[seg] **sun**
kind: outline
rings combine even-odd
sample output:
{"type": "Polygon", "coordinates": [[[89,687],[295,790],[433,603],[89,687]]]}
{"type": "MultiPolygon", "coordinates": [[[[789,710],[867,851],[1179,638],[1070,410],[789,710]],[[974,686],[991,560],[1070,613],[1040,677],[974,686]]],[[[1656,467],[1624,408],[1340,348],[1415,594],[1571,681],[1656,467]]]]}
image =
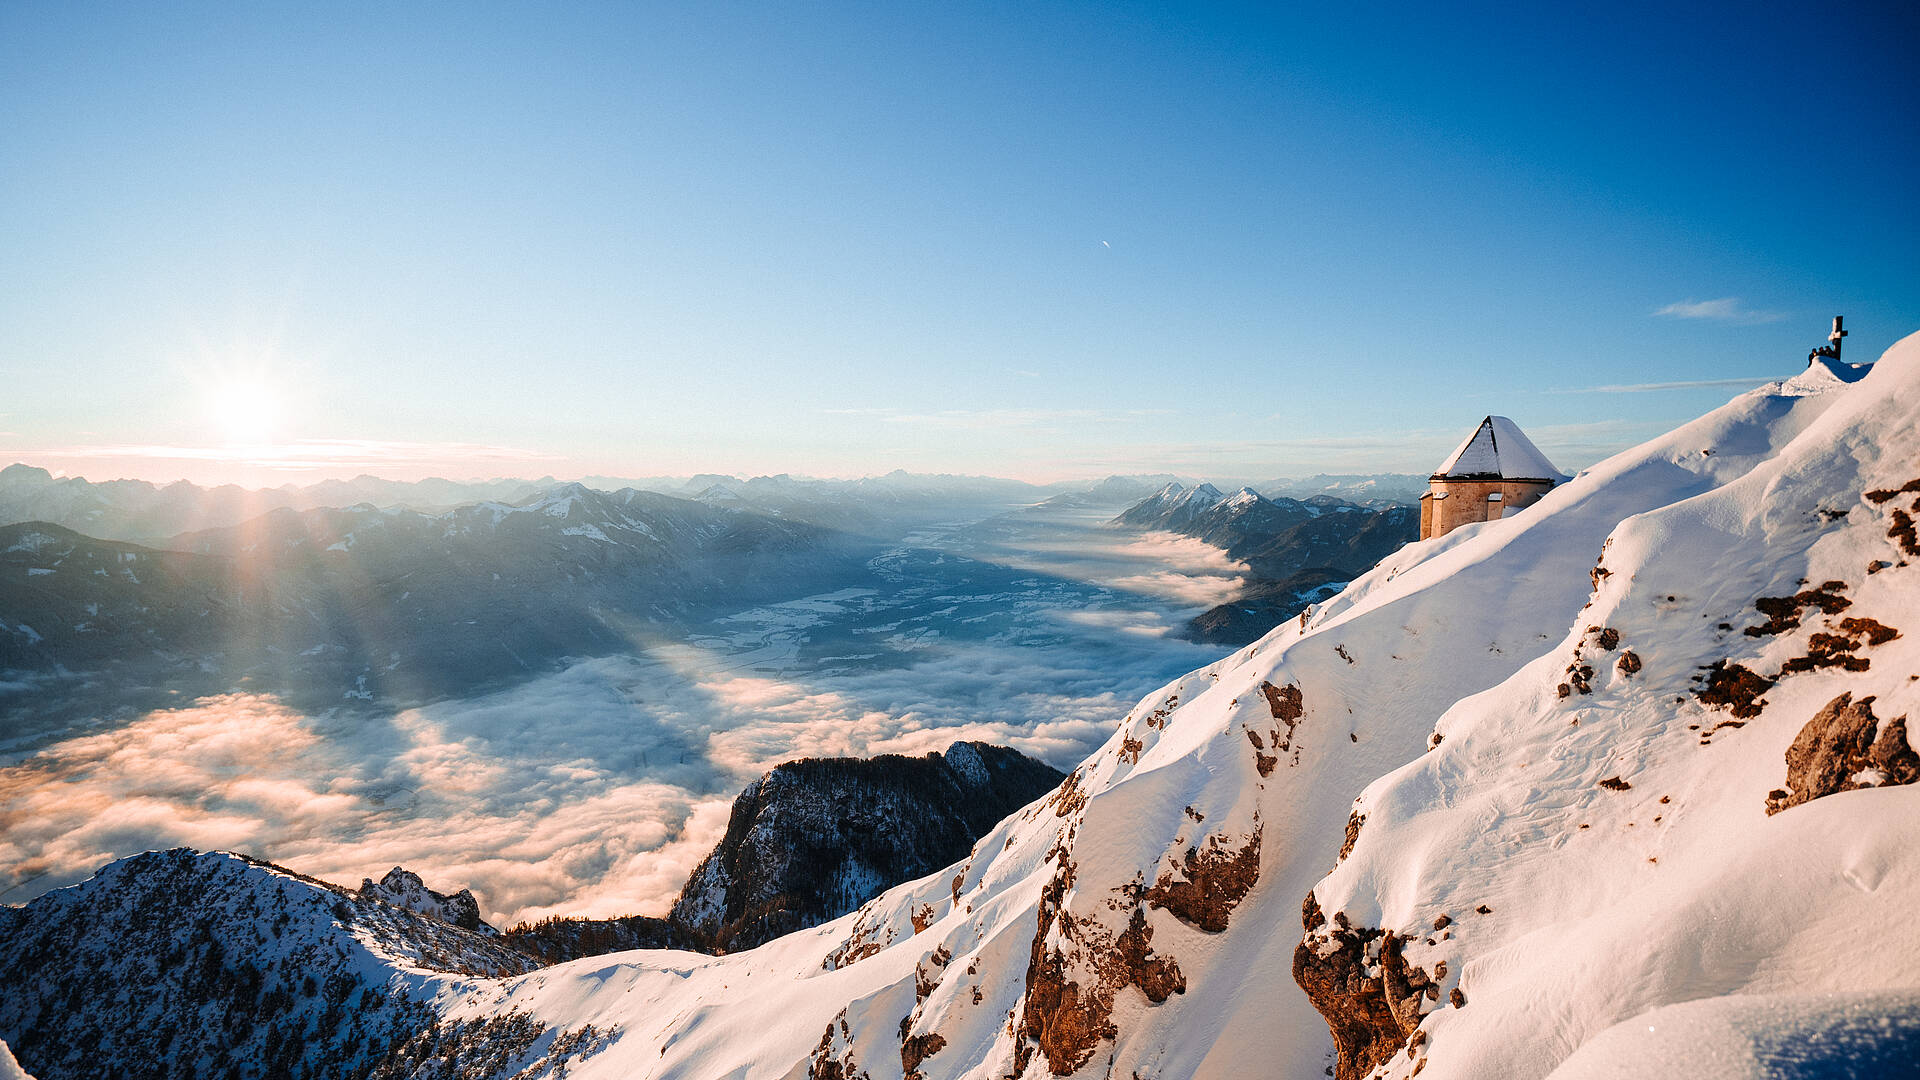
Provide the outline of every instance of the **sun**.
{"type": "Polygon", "coordinates": [[[212,388],[208,395],[207,406],[208,420],[229,445],[254,446],[272,443],[279,412],[277,396],[271,387],[262,382],[242,379],[224,382],[212,388]]]}

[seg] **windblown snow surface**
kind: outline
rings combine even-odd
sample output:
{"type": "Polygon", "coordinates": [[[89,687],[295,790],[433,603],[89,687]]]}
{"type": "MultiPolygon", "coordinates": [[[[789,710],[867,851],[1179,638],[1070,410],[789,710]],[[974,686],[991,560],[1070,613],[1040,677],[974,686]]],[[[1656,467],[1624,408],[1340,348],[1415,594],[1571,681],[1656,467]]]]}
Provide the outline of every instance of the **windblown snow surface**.
{"type": "Polygon", "coordinates": [[[1812,718],[1842,693],[1871,698],[1880,734],[1920,702],[1920,550],[1899,534],[1920,487],[1874,501],[1920,478],[1920,335],[1899,343],[1870,371],[1821,367],[1754,391],[1663,437],[1591,468],[1522,513],[1405,548],[1301,619],[1145,698],[1057,792],[997,826],[963,863],[888,892],[841,920],[724,958],[644,951],[591,958],[513,979],[449,986],[439,1004],[456,1019],[521,1012],[557,1031],[589,1025],[612,1036],[567,1065],[569,1077],[898,1078],[1319,1076],[1336,1062],[1328,1026],[1292,976],[1309,892],[1324,921],[1303,939],[1306,955],[1329,955],[1343,926],[1362,939],[1352,992],[1381,976],[1380,931],[1394,935],[1432,993],[1415,993],[1409,1030],[1376,1047],[1383,1075],[1435,1077],[1870,1075],[1843,1070],[1912,1043],[1920,1002],[1920,786],[1845,790],[1768,815],[1768,793],[1788,787],[1784,753],[1812,718]],[[1754,672],[1764,692],[1708,705],[1697,677],[1718,660],[1754,672]],[[1824,590],[1847,605],[1815,599],[1770,624],[1755,600],[1824,590]],[[1842,618],[1871,621],[1898,636],[1862,630],[1836,652],[1842,618]],[[1841,658],[1798,671],[1792,659],[1841,658]]]}

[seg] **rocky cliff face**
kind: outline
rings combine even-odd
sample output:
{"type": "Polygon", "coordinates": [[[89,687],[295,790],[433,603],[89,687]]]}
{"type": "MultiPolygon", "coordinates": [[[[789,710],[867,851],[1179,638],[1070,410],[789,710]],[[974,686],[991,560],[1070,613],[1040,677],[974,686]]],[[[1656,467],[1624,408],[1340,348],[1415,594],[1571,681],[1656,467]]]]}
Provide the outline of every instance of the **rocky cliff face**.
{"type": "Polygon", "coordinates": [[[848,914],[877,893],[950,863],[1005,816],[1056,787],[1064,774],[1010,749],[977,742],[957,742],[946,751],[915,758],[889,754],[870,759],[805,759],[778,765],[736,797],[726,836],[693,872],[668,917],[630,916],[612,919],[554,918],[511,928],[502,939],[512,947],[552,963],[635,949],[670,949],[715,954],[751,949],[776,937],[848,914]]]}
{"type": "Polygon", "coordinates": [[[1769,793],[1766,812],[1771,815],[1812,800],[1845,791],[1912,784],[1920,780],[1920,756],[1914,751],[1905,715],[1877,718],[1873,710],[1875,698],[1871,694],[1855,702],[1850,692],[1831,700],[1807,722],[1786,752],[1786,786],[1769,793]]]}
{"type": "Polygon", "coordinates": [[[1060,784],[1062,773],[1015,751],[979,742],[956,742],[945,752],[913,758],[889,754],[870,759],[808,759],[782,764],[745,790],[735,801],[725,838],[693,873],[672,912],[672,919],[721,951],[737,951],[846,914],[891,885],[923,875],[962,857],[976,840],[1006,816],[1060,784]]]}

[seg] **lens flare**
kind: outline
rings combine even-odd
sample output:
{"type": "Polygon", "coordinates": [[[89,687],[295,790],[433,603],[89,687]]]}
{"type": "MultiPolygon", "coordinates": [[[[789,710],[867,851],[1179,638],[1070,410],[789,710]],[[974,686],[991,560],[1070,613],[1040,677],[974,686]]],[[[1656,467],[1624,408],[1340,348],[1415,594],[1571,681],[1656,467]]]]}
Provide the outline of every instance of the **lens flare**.
{"type": "Polygon", "coordinates": [[[257,446],[272,443],[279,412],[277,396],[266,383],[250,380],[237,380],[223,383],[210,389],[206,405],[209,422],[227,444],[238,446],[257,446]]]}

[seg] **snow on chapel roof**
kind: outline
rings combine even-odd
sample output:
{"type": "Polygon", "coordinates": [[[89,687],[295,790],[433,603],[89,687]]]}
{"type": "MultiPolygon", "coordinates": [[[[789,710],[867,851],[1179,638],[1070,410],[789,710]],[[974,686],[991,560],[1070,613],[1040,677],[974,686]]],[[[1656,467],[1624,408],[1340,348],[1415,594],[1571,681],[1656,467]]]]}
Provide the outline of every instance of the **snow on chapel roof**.
{"type": "Polygon", "coordinates": [[[1436,470],[1431,478],[1447,480],[1492,479],[1558,482],[1563,476],[1514,422],[1504,416],[1487,416],[1476,429],[1436,470]]]}

